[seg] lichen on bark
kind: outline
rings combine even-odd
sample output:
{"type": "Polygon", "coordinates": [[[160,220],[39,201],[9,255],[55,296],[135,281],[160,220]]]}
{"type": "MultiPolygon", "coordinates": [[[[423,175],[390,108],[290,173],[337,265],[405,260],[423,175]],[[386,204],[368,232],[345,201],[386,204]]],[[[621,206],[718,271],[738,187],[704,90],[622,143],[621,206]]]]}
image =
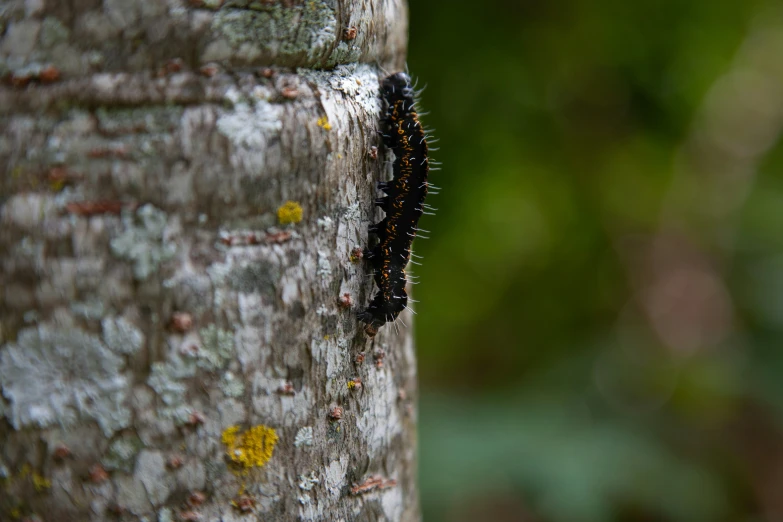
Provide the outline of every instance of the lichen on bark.
{"type": "Polygon", "coordinates": [[[0,354],[0,379],[5,397],[10,401],[9,418],[15,429],[34,426],[43,428],[54,425],[68,426],[82,420],[95,420],[106,436],[110,436],[117,430],[130,425],[131,412],[124,403],[129,389],[126,375],[123,371],[125,362],[121,355],[110,350],[97,337],[73,328],[56,329],[45,326],[23,329],[19,334],[16,342],[7,344],[0,354]]]}
{"type": "MultiPolygon", "coordinates": [[[[44,520],[174,520],[197,515],[204,519],[338,520],[343,519],[416,520],[415,461],[415,363],[408,329],[397,336],[390,329],[369,342],[356,323],[353,311],[370,297],[372,282],[363,266],[351,260],[351,250],[366,243],[376,182],[385,174],[383,161],[370,157],[381,106],[378,94],[379,67],[400,68],[405,48],[406,6],[399,0],[288,2],[142,2],[136,0],[70,3],[9,1],[0,10],[0,57],[7,82],[0,85],[0,384],[1,473],[0,518],[41,516],[44,520]],[[238,473],[222,437],[234,425],[240,435],[262,425],[277,437],[272,451],[260,451],[247,473],[238,473]],[[235,32],[306,17],[310,22],[299,31],[278,24],[273,33],[226,33],[229,19],[235,32]],[[393,486],[352,493],[352,486],[377,474],[393,486]]],[[[235,447],[248,450],[273,438],[251,436],[235,447]]]]}

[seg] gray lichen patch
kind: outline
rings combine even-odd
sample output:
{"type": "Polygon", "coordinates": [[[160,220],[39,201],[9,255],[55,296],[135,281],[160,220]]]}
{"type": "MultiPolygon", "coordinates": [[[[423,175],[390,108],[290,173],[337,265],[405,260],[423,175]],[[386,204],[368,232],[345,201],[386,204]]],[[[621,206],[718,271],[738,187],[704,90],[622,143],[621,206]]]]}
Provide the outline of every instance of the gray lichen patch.
{"type": "Polygon", "coordinates": [[[346,485],[346,477],[348,465],[348,457],[344,455],[338,460],[333,461],[325,468],[324,475],[324,482],[328,491],[330,492],[332,496],[339,496],[342,488],[346,485]]]}
{"type": "Polygon", "coordinates": [[[386,371],[373,371],[368,373],[364,385],[367,395],[369,407],[364,410],[356,421],[356,426],[369,450],[369,454],[372,458],[382,453],[390,442],[403,431],[403,424],[399,413],[395,388],[391,382],[390,374],[386,371]]]}
{"type": "Polygon", "coordinates": [[[41,46],[48,49],[66,43],[70,35],[70,30],[62,24],[59,19],[50,16],[43,19],[39,39],[41,46]]]}
{"type": "Polygon", "coordinates": [[[384,514],[388,520],[401,520],[403,516],[405,501],[403,494],[402,488],[396,487],[395,487],[384,490],[381,494],[381,504],[384,514]]]}
{"type": "Polygon", "coordinates": [[[37,41],[41,26],[40,21],[32,19],[24,19],[8,24],[3,38],[0,42],[0,53],[10,58],[19,58],[31,55],[37,41]]]}
{"type": "Polygon", "coordinates": [[[231,271],[228,277],[228,282],[231,288],[242,293],[252,293],[257,292],[269,299],[274,299],[276,292],[276,286],[279,282],[281,276],[279,267],[271,262],[264,260],[260,260],[236,268],[231,271]]]}
{"type": "Polygon", "coordinates": [[[129,212],[124,212],[122,218],[124,232],[110,241],[111,250],[113,254],[132,263],[135,279],[144,280],[156,271],[161,263],[173,257],[176,252],[176,245],[172,242],[168,241],[165,235],[167,220],[166,213],[148,204],[139,208],[135,213],[129,212]]]}
{"type": "Polygon", "coordinates": [[[245,388],[242,378],[239,378],[231,372],[226,372],[222,377],[220,385],[221,390],[226,396],[233,397],[239,397],[244,394],[245,388]]]}
{"type": "MultiPolygon", "coordinates": [[[[181,350],[171,353],[166,361],[153,363],[152,370],[147,382],[164,403],[158,410],[159,415],[181,425],[186,423],[194,409],[188,402],[188,384],[198,373],[199,369],[210,371],[221,369],[235,354],[234,333],[211,324],[199,331],[198,339],[194,338],[183,342],[183,346],[188,345],[193,347],[183,354],[181,350]]],[[[224,376],[220,386],[227,396],[240,396],[244,391],[244,385],[239,377],[229,379],[224,376]]]]}
{"type": "Polygon", "coordinates": [[[362,49],[360,47],[349,42],[343,41],[339,43],[330,57],[330,63],[346,63],[355,62],[360,58],[362,49]]]}
{"type": "Polygon", "coordinates": [[[145,338],[144,334],[129,321],[121,317],[110,318],[108,317],[102,321],[103,339],[107,346],[108,346],[117,353],[130,354],[136,353],[144,344],[145,338]]]}
{"type": "Polygon", "coordinates": [[[91,301],[79,302],[72,302],[69,307],[71,312],[74,316],[89,320],[100,320],[104,315],[105,311],[103,303],[97,300],[89,300],[91,301]]]}
{"type": "Polygon", "coordinates": [[[110,110],[103,108],[96,110],[95,115],[97,119],[98,127],[104,135],[118,135],[142,132],[148,134],[161,134],[168,133],[177,128],[184,112],[184,108],[180,106],[166,106],[164,107],[157,107],[153,110],[146,108],[122,108],[110,110]]]}
{"type": "Polygon", "coordinates": [[[134,436],[120,438],[112,442],[107,453],[102,460],[102,463],[107,470],[119,470],[128,473],[133,472],[136,456],[143,447],[143,444],[139,438],[134,436]]]}
{"type": "Polygon", "coordinates": [[[308,446],[312,446],[314,441],[313,434],[313,429],[310,425],[299,429],[296,434],[294,444],[295,447],[308,446]]]}
{"type": "Polygon", "coordinates": [[[158,395],[165,405],[173,407],[181,404],[187,391],[187,388],[182,379],[192,377],[193,373],[191,369],[176,366],[169,363],[157,362],[152,364],[152,371],[148,379],[148,383],[158,395]]]}
{"type": "Polygon", "coordinates": [[[155,362],[152,367],[152,372],[147,382],[162,400],[163,404],[157,411],[160,417],[174,421],[178,426],[186,423],[193,409],[186,401],[188,388],[184,379],[194,376],[194,367],[190,365],[176,365],[169,362],[155,362]]]}
{"type": "Polygon", "coordinates": [[[266,155],[270,152],[267,144],[281,133],[284,110],[282,106],[270,103],[265,100],[257,100],[252,105],[245,101],[242,101],[238,92],[228,92],[227,99],[235,102],[233,108],[221,114],[216,123],[218,131],[227,138],[235,148],[235,167],[242,167],[257,176],[264,168],[266,155]]]}
{"type": "Polygon", "coordinates": [[[311,62],[328,56],[338,37],[338,22],[335,9],[331,2],[320,0],[310,0],[299,5],[287,6],[282,3],[271,4],[258,2],[234,1],[216,14],[212,26],[213,31],[224,38],[234,50],[234,58],[240,61],[250,62],[260,56],[277,56],[278,63],[293,62],[302,63],[305,58],[311,62]]]}
{"type": "Polygon", "coordinates": [[[233,332],[218,328],[215,324],[211,324],[199,331],[202,341],[202,345],[196,356],[198,366],[208,370],[213,370],[221,368],[229,359],[233,357],[235,345],[233,332]]]}
{"type": "Polygon", "coordinates": [[[271,423],[280,426],[293,427],[302,424],[312,417],[314,400],[314,394],[311,389],[305,387],[297,391],[292,395],[280,393],[280,389],[286,383],[282,379],[270,376],[261,371],[256,371],[253,376],[251,394],[254,412],[271,423]]]}
{"type": "MultiPolygon", "coordinates": [[[[379,114],[381,109],[377,68],[364,64],[349,64],[337,66],[334,70],[325,71],[306,69],[298,69],[297,73],[309,81],[316,84],[319,92],[325,95],[326,100],[334,100],[336,93],[340,102],[344,97],[360,105],[363,112],[374,115],[379,114]]],[[[342,111],[334,111],[336,115],[342,111]]]]}
{"type": "Polygon", "coordinates": [[[332,271],[331,265],[329,259],[329,253],[322,251],[318,251],[318,265],[317,272],[323,281],[329,280],[331,275],[332,271]]]}
{"type": "Polygon", "coordinates": [[[299,488],[305,491],[309,491],[313,489],[316,485],[322,482],[315,471],[311,471],[308,475],[300,474],[298,484],[299,488]]]}
{"type": "Polygon", "coordinates": [[[7,416],[15,429],[31,426],[69,425],[80,419],[96,420],[106,436],[130,424],[131,412],[124,404],[128,390],[128,380],[121,372],[124,365],[123,359],[101,343],[99,338],[76,329],[57,329],[41,326],[20,331],[16,342],[5,345],[0,356],[0,382],[4,396],[12,403],[7,416]]]}
{"type": "Polygon", "coordinates": [[[166,507],[159,509],[157,518],[158,522],[173,522],[176,520],[172,510],[166,507]]]}
{"type": "Polygon", "coordinates": [[[208,308],[212,298],[211,294],[212,290],[210,279],[206,274],[181,273],[175,278],[164,281],[164,287],[170,288],[175,307],[179,310],[188,310],[193,316],[198,316],[208,308]]]}
{"type": "Polygon", "coordinates": [[[174,486],[174,477],[167,472],[165,465],[165,458],[162,452],[158,451],[143,450],[136,460],[134,478],[143,484],[147,493],[148,499],[152,505],[156,506],[165,502],[174,486]]]}
{"type": "Polygon", "coordinates": [[[31,193],[23,193],[14,195],[5,201],[0,211],[0,223],[5,227],[14,227],[30,233],[35,233],[39,231],[43,224],[45,218],[56,211],[56,204],[53,197],[47,194],[31,193]]]}

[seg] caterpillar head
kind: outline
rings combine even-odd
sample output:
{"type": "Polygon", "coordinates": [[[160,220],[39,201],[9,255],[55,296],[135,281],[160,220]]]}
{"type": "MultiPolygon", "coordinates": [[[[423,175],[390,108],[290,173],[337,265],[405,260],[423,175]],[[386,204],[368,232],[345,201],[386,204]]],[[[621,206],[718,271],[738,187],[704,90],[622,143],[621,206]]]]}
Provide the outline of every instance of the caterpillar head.
{"type": "Polygon", "coordinates": [[[401,312],[405,307],[407,303],[407,296],[403,287],[402,294],[390,299],[385,298],[382,292],[378,292],[367,308],[356,315],[358,319],[366,324],[364,329],[369,337],[374,337],[378,332],[379,328],[388,322],[394,322],[401,312]]]}
{"type": "Polygon", "coordinates": [[[411,80],[408,74],[403,72],[399,72],[386,77],[382,80],[381,85],[385,99],[391,103],[396,100],[403,99],[410,99],[413,95],[413,89],[411,85],[411,80]]]}

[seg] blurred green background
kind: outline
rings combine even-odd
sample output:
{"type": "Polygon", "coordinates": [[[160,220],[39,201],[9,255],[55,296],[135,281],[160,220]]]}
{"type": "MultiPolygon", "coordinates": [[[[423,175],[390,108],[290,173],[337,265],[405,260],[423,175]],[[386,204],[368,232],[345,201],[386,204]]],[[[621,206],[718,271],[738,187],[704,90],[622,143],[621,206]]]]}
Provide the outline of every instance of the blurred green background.
{"type": "Polygon", "coordinates": [[[519,1],[410,0],[409,68],[428,87],[421,97],[427,125],[435,128],[443,168],[429,179],[444,190],[428,201],[440,211],[420,222],[432,238],[415,246],[425,259],[415,291],[421,394],[420,425],[421,499],[426,521],[783,521],[783,148],[779,141],[783,118],[783,12],[776,2],[724,0],[593,0],[519,1]]]}

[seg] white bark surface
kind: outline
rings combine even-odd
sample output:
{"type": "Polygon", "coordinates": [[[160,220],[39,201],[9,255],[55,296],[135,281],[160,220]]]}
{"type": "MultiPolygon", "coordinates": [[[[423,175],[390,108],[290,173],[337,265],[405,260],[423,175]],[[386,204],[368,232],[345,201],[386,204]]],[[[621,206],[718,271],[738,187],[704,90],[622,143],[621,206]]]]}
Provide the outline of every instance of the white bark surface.
{"type": "Polygon", "coordinates": [[[0,4],[0,200],[0,441],[0,519],[99,520],[419,520],[415,475],[415,357],[409,329],[387,326],[371,341],[354,318],[374,292],[368,266],[351,262],[351,250],[367,243],[367,224],[376,220],[374,183],[387,175],[382,147],[376,160],[380,67],[395,71],[403,65],[407,33],[407,10],[402,0],[227,1],[211,0],[26,0],[0,4]],[[242,469],[233,463],[222,435],[233,425],[241,434],[263,424],[279,437],[267,463],[242,469]],[[280,224],[277,210],[291,200],[303,209],[299,223],[280,224]]]}

